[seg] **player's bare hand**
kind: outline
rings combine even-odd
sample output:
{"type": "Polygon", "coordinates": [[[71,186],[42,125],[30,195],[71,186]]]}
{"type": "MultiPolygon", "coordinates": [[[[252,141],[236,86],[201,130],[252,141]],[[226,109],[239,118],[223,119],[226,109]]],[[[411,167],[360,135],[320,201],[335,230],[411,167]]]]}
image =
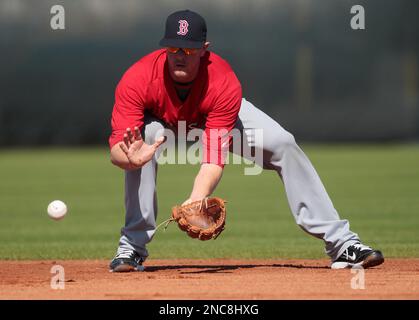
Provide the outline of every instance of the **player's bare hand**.
{"type": "Polygon", "coordinates": [[[134,127],[134,132],[132,132],[131,128],[127,128],[126,131],[126,132],[123,137],[124,141],[124,144],[128,147],[126,148],[130,148],[130,145],[134,143],[136,141],[142,141],[142,137],[138,127],[134,127]]]}
{"type": "Polygon", "coordinates": [[[127,131],[124,135],[124,142],[120,144],[121,149],[126,155],[133,169],[141,167],[151,160],[155,153],[158,147],[165,141],[165,137],[161,137],[157,139],[155,143],[151,144],[145,143],[142,138],[138,127],[134,127],[134,132],[129,128],[127,128],[127,131]]]}

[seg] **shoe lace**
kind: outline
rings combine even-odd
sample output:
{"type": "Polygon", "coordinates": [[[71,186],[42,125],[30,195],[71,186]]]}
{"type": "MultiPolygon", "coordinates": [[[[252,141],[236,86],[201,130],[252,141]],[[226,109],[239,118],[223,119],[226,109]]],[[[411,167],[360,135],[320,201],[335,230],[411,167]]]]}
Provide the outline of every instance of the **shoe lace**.
{"type": "Polygon", "coordinates": [[[364,245],[360,243],[357,243],[352,246],[361,251],[367,250],[371,250],[373,249],[368,246],[364,245]]]}
{"type": "Polygon", "coordinates": [[[119,249],[115,257],[116,258],[131,258],[134,253],[134,251],[127,249],[121,249],[120,251],[119,249]]]}

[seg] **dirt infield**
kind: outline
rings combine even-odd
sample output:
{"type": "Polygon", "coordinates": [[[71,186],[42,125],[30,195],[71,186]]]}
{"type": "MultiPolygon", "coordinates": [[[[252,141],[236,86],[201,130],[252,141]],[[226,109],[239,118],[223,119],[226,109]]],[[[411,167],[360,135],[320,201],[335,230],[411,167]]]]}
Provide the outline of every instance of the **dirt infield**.
{"type": "Polygon", "coordinates": [[[350,270],[332,270],[328,268],[329,260],[237,260],[223,259],[201,260],[150,260],[146,264],[146,271],[124,274],[108,273],[108,261],[0,261],[0,299],[195,299],[410,299],[419,299],[419,259],[387,259],[383,265],[365,271],[363,290],[361,275],[350,270]],[[54,275],[50,270],[55,264],[64,267],[65,289],[51,289],[51,280],[54,275]],[[357,285],[359,289],[353,289],[351,285],[357,285]]]}

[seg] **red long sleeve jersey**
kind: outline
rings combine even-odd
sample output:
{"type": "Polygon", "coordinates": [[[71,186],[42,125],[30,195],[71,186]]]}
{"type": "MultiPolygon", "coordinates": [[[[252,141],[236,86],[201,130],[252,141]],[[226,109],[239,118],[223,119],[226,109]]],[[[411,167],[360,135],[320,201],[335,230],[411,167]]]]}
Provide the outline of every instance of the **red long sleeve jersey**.
{"type": "Polygon", "coordinates": [[[212,163],[224,166],[225,154],[221,149],[226,145],[222,137],[213,135],[209,131],[225,130],[229,131],[233,129],[237,118],[241,103],[242,95],[241,85],[229,64],[219,56],[209,51],[202,57],[199,71],[186,100],[182,102],[178,97],[173,82],[170,77],[166,60],[166,49],[161,49],[148,54],[129,68],[123,76],[116,88],[115,95],[115,102],[111,119],[112,132],[109,138],[110,149],[117,143],[122,141],[126,128],[143,127],[145,111],[162,120],[172,128],[177,128],[178,121],[186,121],[186,128],[192,127],[205,128],[205,133],[202,138],[203,150],[203,163],[212,163]]]}

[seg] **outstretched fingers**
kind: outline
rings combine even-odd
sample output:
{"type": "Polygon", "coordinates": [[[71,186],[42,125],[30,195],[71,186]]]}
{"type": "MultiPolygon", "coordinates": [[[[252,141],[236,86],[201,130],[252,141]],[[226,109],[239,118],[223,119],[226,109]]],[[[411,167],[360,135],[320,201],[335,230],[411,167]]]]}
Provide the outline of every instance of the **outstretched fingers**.
{"type": "Polygon", "coordinates": [[[127,136],[131,144],[135,142],[136,138],[135,135],[136,134],[132,132],[131,128],[127,128],[126,131],[127,136]]]}
{"type": "Polygon", "coordinates": [[[134,136],[135,140],[142,140],[141,132],[140,131],[138,127],[136,125],[134,128],[134,136]]]}
{"type": "Polygon", "coordinates": [[[134,131],[132,131],[130,127],[126,128],[126,131],[123,136],[123,141],[127,148],[130,148],[131,144],[132,144],[136,141],[138,141],[142,140],[142,137],[139,129],[136,125],[134,128],[134,131]]]}

